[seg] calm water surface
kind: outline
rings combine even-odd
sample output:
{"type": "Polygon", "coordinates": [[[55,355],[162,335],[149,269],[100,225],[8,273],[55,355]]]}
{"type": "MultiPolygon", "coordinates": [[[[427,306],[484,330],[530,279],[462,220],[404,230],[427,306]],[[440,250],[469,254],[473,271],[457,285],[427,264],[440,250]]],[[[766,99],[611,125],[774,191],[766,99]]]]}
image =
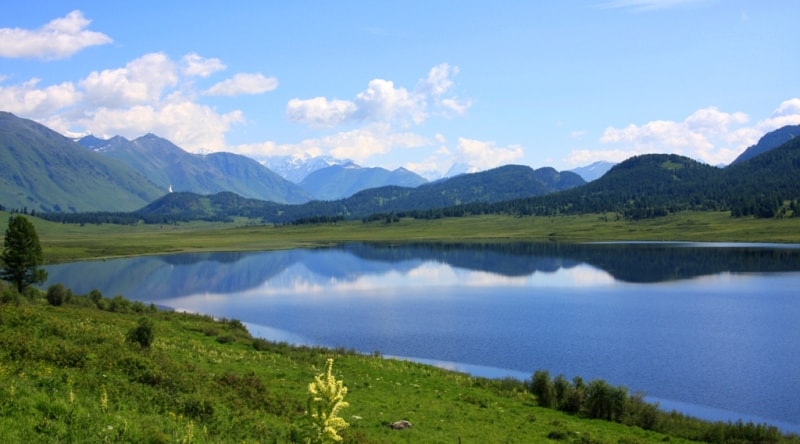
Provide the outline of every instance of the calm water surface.
{"type": "Polygon", "coordinates": [[[537,368],[587,380],[597,378],[643,392],[664,407],[715,420],[750,420],[769,423],[800,434],[800,402],[797,398],[800,362],[800,245],[635,243],[574,245],[542,244],[466,245],[346,245],[335,248],[254,253],[194,254],[50,265],[48,285],[59,281],[81,294],[96,288],[108,297],[119,294],[135,300],[244,321],[255,335],[292,343],[341,347],[413,359],[484,376],[529,378],[537,368]]]}

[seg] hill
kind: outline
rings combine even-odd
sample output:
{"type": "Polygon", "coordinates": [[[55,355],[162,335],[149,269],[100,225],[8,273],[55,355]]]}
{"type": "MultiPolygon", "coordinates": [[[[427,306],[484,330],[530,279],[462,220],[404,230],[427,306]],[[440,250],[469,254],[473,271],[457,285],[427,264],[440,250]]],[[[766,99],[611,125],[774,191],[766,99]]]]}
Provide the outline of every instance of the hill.
{"type": "Polygon", "coordinates": [[[225,220],[235,216],[259,218],[268,223],[287,223],[301,221],[324,221],[342,219],[358,219],[377,214],[386,214],[415,211],[429,211],[466,203],[493,203],[528,196],[539,195],[571,188],[584,182],[578,175],[566,172],[560,173],[551,168],[532,169],[526,166],[510,165],[483,172],[461,175],[453,178],[425,184],[415,188],[392,186],[368,189],[357,193],[349,198],[332,201],[313,201],[299,205],[280,205],[243,199],[228,198],[220,200],[215,196],[167,195],[135,213],[144,220],[170,221],[172,217],[178,220],[192,220],[187,215],[200,216],[201,209],[206,217],[194,217],[205,220],[225,220]]]}
{"type": "Polygon", "coordinates": [[[167,189],[161,189],[144,176],[121,162],[85,149],[71,140],[33,121],[17,117],[10,113],[0,111],[0,164],[4,165],[0,171],[0,204],[9,208],[26,209],[39,212],[81,212],[105,210],[126,211],[136,209],[164,194],[167,189]]]}
{"type": "Polygon", "coordinates": [[[309,201],[311,197],[296,185],[282,178],[251,158],[231,153],[216,153],[205,155],[200,155],[189,153],[167,140],[152,134],[148,134],[131,141],[118,136],[105,141],[89,135],[78,142],[99,153],[127,164],[148,178],[164,190],[185,191],[201,194],[211,194],[226,191],[234,192],[242,196],[281,203],[300,203],[309,201]]]}
{"type": "Polygon", "coordinates": [[[650,218],[685,210],[716,211],[731,211],[734,216],[754,215],[762,217],[791,214],[796,216],[800,189],[800,138],[795,138],[782,145],[757,156],[722,169],[703,164],[683,156],[660,154],[652,154],[633,157],[617,165],[602,177],[581,187],[558,193],[489,205],[473,205],[450,210],[450,214],[486,214],[549,215],[611,212],[630,219],[650,218]]]}
{"type": "Polygon", "coordinates": [[[377,167],[361,167],[353,163],[334,165],[319,169],[307,175],[299,184],[302,188],[316,199],[321,200],[332,200],[346,198],[362,190],[387,186],[416,187],[427,182],[424,178],[404,168],[399,168],[393,171],[377,167]]]}
{"type": "Polygon", "coordinates": [[[766,134],[754,145],[749,147],[730,164],[732,165],[743,162],[780,146],[796,137],[800,134],[800,125],[788,125],[766,134]]]}

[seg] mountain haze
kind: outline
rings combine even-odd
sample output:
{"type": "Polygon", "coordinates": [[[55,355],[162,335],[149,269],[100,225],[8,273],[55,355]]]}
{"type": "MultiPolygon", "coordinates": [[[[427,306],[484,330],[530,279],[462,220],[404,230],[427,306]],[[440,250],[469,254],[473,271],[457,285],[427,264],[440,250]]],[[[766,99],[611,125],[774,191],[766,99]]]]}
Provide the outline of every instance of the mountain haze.
{"type": "Polygon", "coordinates": [[[294,183],[298,184],[310,174],[320,169],[335,165],[340,165],[353,163],[351,160],[334,158],[329,156],[314,156],[305,153],[285,156],[253,156],[257,161],[282,177],[294,183]]]}
{"type": "Polygon", "coordinates": [[[317,200],[333,200],[345,198],[366,189],[388,186],[416,187],[427,182],[424,178],[404,168],[399,168],[393,171],[377,167],[361,167],[353,163],[341,165],[334,165],[314,171],[304,178],[299,185],[317,200]]]}
{"type": "Polygon", "coordinates": [[[595,180],[601,177],[612,168],[615,164],[611,162],[602,161],[598,161],[586,166],[575,168],[569,171],[573,172],[581,176],[585,181],[590,182],[595,180]]]}

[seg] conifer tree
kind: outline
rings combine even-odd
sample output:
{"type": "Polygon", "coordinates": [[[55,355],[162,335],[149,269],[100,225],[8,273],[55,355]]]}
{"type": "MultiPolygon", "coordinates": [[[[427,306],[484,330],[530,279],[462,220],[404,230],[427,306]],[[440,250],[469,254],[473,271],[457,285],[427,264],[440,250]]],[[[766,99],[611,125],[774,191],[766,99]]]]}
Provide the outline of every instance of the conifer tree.
{"type": "Polygon", "coordinates": [[[43,252],[34,226],[27,218],[17,215],[10,218],[5,234],[3,251],[0,257],[2,268],[0,278],[14,284],[20,293],[29,285],[43,283],[47,277],[46,271],[38,267],[43,263],[43,252]]]}

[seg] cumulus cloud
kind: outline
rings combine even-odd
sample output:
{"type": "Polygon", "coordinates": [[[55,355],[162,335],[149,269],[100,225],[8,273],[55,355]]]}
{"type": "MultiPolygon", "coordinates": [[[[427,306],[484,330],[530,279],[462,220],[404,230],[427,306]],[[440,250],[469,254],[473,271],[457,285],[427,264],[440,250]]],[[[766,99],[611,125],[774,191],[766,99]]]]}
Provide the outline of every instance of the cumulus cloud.
{"type": "Polygon", "coordinates": [[[277,88],[278,82],[276,78],[272,77],[266,77],[259,73],[239,73],[233,77],[220,82],[214,85],[204,92],[204,94],[214,96],[233,96],[245,94],[260,94],[271,91],[277,88]]]}
{"type": "Polygon", "coordinates": [[[120,135],[130,138],[138,137],[146,133],[151,132],[167,139],[186,149],[197,150],[219,151],[226,148],[224,136],[232,124],[242,121],[243,117],[241,111],[220,114],[207,106],[201,105],[179,96],[175,96],[159,105],[139,105],[123,108],[99,108],[79,121],[82,126],[92,129],[92,133],[105,136],[120,135]]]}
{"type": "Polygon", "coordinates": [[[682,121],[662,120],[651,121],[640,125],[632,124],[622,128],[610,127],[606,128],[599,141],[603,144],[617,146],[611,149],[599,150],[580,149],[572,151],[566,161],[573,166],[599,160],[621,161],[635,155],[653,153],[672,153],[687,156],[713,165],[730,163],[744,150],[758,141],[765,133],[787,125],[800,124],[800,98],[792,98],[781,103],[770,116],[752,124],[748,115],[741,112],[728,113],[713,107],[704,108],[694,112],[682,121]]]}
{"type": "Polygon", "coordinates": [[[32,116],[46,116],[73,105],[80,100],[81,96],[74,84],[68,82],[50,86],[43,88],[39,88],[40,79],[34,78],[20,84],[6,87],[0,86],[0,101],[3,105],[3,110],[20,115],[32,116]]]}
{"type": "Polygon", "coordinates": [[[179,80],[176,64],[163,53],[150,53],[130,62],[123,68],[95,71],[79,82],[80,87],[85,91],[84,100],[92,105],[110,107],[122,107],[158,101],[166,89],[176,86],[179,80]]]}
{"type": "Polygon", "coordinates": [[[771,116],[759,123],[759,129],[766,131],[770,131],[787,125],[795,125],[800,124],[800,98],[792,98],[781,103],[777,109],[773,112],[771,116]]]}
{"type": "Polygon", "coordinates": [[[466,138],[461,137],[458,141],[456,149],[457,160],[465,162],[481,170],[489,169],[507,164],[511,164],[524,156],[524,150],[520,145],[498,146],[492,141],[484,141],[466,138]]]}
{"type": "MultiPolygon", "coordinates": [[[[190,151],[213,151],[226,150],[225,135],[233,125],[245,121],[241,110],[220,112],[209,106],[198,102],[193,82],[196,77],[207,77],[226,67],[219,59],[204,58],[196,54],[188,54],[177,62],[162,53],[150,53],[128,62],[124,67],[94,71],[78,81],[46,86],[41,85],[41,80],[34,78],[18,84],[6,85],[0,84],[0,101],[6,110],[27,118],[34,119],[66,135],[77,136],[89,133],[102,137],[120,135],[130,138],[151,132],[168,139],[190,151]]],[[[259,74],[235,75],[211,88],[219,94],[266,92],[277,87],[277,81],[259,74]]]]}
{"type": "Polygon", "coordinates": [[[91,22],[83,16],[82,11],[76,10],[71,12],[64,17],[53,20],[39,29],[31,30],[16,28],[0,28],[0,57],[18,58],[61,59],[66,58],[87,47],[111,43],[112,39],[105,34],[85,29],[91,22]]]}
{"type": "Polygon", "coordinates": [[[235,152],[259,157],[294,154],[300,152],[316,156],[326,154],[339,158],[351,159],[358,163],[362,163],[373,157],[386,153],[395,148],[417,148],[430,145],[431,141],[426,137],[410,132],[395,132],[388,124],[378,123],[366,127],[308,139],[292,144],[277,144],[273,142],[240,145],[233,148],[235,152]]]}
{"type": "Polygon", "coordinates": [[[323,96],[310,99],[291,99],[288,103],[286,112],[289,119],[298,122],[302,121],[313,127],[319,128],[324,127],[332,127],[348,120],[357,111],[357,106],[352,102],[344,100],[329,100],[323,96]]]}
{"type": "Polygon", "coordinates": [[[195,53],[186,54],[182,59],[182,71],[184,75],[191,77],[199,77],[206,78],[216,72],[224,70],[228,67],[219,59],[215,58],[205,58],[195,53]]]}
{"type": "Polygon", "coordinates": [[[421,124],[433,113],[447,114],[452,113],[463,114],[469,107],[471,102],[446,95],[453,86],[453,77],[458,73],[458,69],[442,63],[432,68],[426,77],[418,82],[414,89],[410,90],[404,87],[396,86],[393,81],[382,79],[374,79],[369,82],[366,89],[356,94],[355,98],[351,100],[320,98],[302,99],[296,98],[289,101],[286,109],[287,117],[292,121],[318,128],[328,128],[347,123],[362,122],[380,122],[407,127],[412,124],[421,124]]]}

